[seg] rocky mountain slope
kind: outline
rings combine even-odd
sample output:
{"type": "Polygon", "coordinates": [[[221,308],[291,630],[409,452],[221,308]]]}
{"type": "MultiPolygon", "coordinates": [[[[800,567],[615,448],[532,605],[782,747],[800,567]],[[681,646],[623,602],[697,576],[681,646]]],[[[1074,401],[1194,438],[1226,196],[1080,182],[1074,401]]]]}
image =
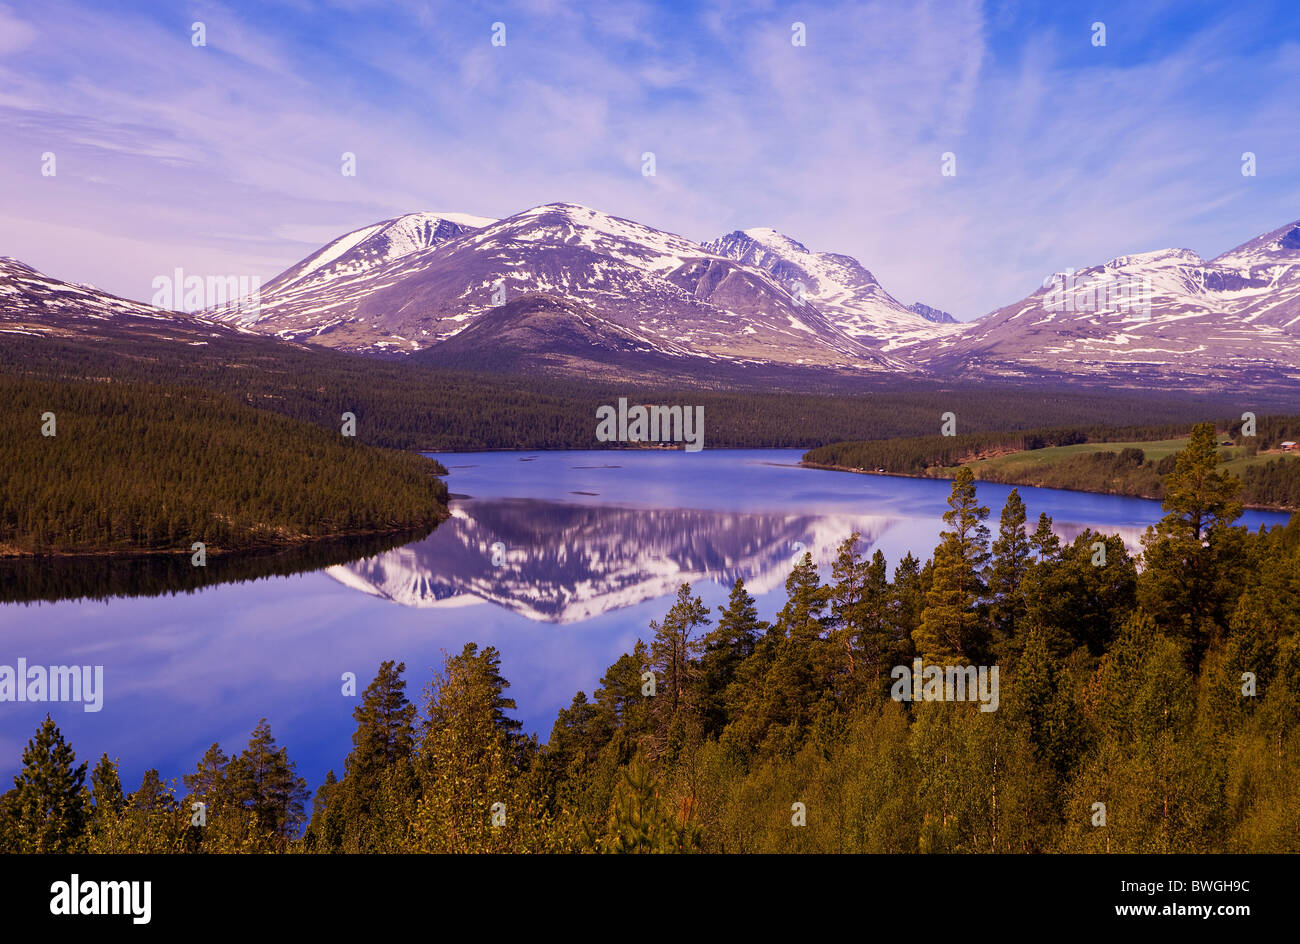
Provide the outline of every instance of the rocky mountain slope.
{"type": "Polygon", "coordinates": [[[823,252],[812,252],[799,242],[768,227],[734,232],[705,244],[704,248],[725,258],[769,272],[793,297],[806,299],[834,325],[852,337],[868,341],[873,347],[886,348],[902,340],[934,337],[942,333],[933,320],[903,305],[886,292],[870,271],[850,256],[823,252]]]}
{"type": "Polygon", "coordinates": [[[1062,379],[1127,386],[1216,387],[1251,384],[1293,389],[1300,380],[1300,222],[1289,223],[1206,262],[1191,249],[1167,249],[1118,257],[1104,264],[1054,274],[1025,298],[967,324],[925,304],[902,305],[857,259],[818,251],[771,229],[738,230],[705,244],[574,204],[549,204],[496,221],[457,214],[416,213],[367,226],[333,241],[267,283],[255,305],[225,305],[188,316],[53,279],[14,259],[0,259],[0,332],[83,331],[116,320],[176,333],[237,331],[368,354],[412,354],[433,365],[512,371],[727,381],[744,371],[763,377],[794,371],[819,376],[1062,379]]]}
{"type": "Polygon", "coordinates": [[[1053,373],[1139,383],[1157,378],[1286,383],[1300,382],[1300,221],[1269,232],[1207,262],[1190,249],[1169,249],[1118,257],[1104,264],[1052,275],[1031,295],[962,327],[951,336],[905,343],[897,354],[926,369],[945,374],[1016,376],[1053,373]]]}
{"type": "Polygon", "coordinates": [[[901,372],[909,367],[881,352],[881,340],[896,330],[932,332],[936,327],[887,296],[867,271],[847,257],[814,258],[818,265],[769,267],[748,263],[670,233],[573,204],[550,204],[472,229],[463,221],[423,213],[388,221],[341,238],[274,279],[262,291],[260,314],[250,320],[234,309],[216,313],[220,320],[242,323],[258,330],[356,351],[414,352],[448,340],[494,308],[531,294],[541,293],[578,303],[669,357],[683,352],[735,363],[771,363],[901,372]],[[810,283],[806,295],[785,280],[788,274],[801,273],[810,283]],[[412,235],[395,242],[387,236],[395,230],[412,235]]]}

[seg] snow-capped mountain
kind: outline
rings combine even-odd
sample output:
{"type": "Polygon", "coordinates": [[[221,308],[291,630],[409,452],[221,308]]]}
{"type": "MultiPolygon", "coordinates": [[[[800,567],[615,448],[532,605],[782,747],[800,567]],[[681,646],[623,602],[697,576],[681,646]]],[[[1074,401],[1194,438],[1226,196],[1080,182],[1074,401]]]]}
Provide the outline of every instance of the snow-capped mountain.
{"type": "Polygon", "coordinates": [[[265,289],[291,297],[295,294],[361,275],[376,267],[423,249],[435,248],[448,240],[472,230],[493,223],[493,219],[459,214],[421,212],[407,215],[367,226],[338,238],[275,278],[265,289]]]}
{"type": "Polygon", "coordinates": [[[250,334],[247,330],[215,323],[180,312],[166,310],[106,293],[89,285],[72,284],[52,277],[10,257],[0,257],[0,336],[20,334],[36,337],[76,337],[102,339],[110,335],[144,336],[190,344],[205,344],[210,339],[250,334]]]}
{"type": "Polygon", "coordinates": [[[0,259],[0,332],[51,334],[119,322],[159,335],[202,339],[204,330],[266,335],[363,353],[418,353],[418,360],[443,366],[727,383],[737,379],[785,375],[795,368],[854,374],[1079,379],[1108,384],[1155,386],[1295,385],[1300,378],[1300,221],[1277,228],[1207,262],[1189,248],[1123,255],[1108,262],[1050,276],[1027,297],[970,323],[948,323],[944,313],[919,303],[904,307],[861,264],[847,256],[810,251],[799,241],[770,229],[739,230],[706,244],[573,204],[544,205],[498,220],[447,213],[416,213],[363,227],[333,241],[275,278],[261,290],[259,305],[206,310],[198,316],[163,310],[48,277],[13,259],[0,259]]]}
{"type": "Polygon", "coordinates": [[[927,320],[939,324],[957,324],[957,319],[948,312],[917,302],[906,306],[909,310],[920,315],[927,320]]]}
{"type": "Polygon", "coordinates": [[[852,257],[833,253],[809,251],[802,243],[771,228],[755,228],[731,233],[703,245],[707,251],[767,271],[794,295],[808,300],[834,324],[847,334],[886,347],[904,338],[927,338],[945,333],[935,320],[902,304],[885,291],[873,274],[852,257]]]}
{"type": "Polygon", "coordinates": [[[124,317],[157,319],[168,322],[176,317],[175,313],[106,293],[87,285],[76,285],[55,279],[11,257],[0,257],[0,323],[0,331],[16,331],[22,323],[30,334],[48,332],[50,321],[66,318],[105,320],[124,317]]]}
{"type": "MultiPolygon", "coordinates": [[[[350,233],[273,279],[262,291],[260,313],[250,321],[233,309],[218,316],[265,332],[351,350],[414,352],[447,340],[496,307],[531,293],[543,293],[579,303],[670,357],[684,352],[737,363],[755,362],[901,371],[907,366],[881,353],[840,311],[833,316],[811,299],[799,300],[770,270],[722,256],[685,238],[581,206],[563,203],[540,206],[476,228],[446,215],[416,214],[350,233]]],[[[928,326],[928,322],[892,303],[902,311],[909,327],[928,326]]]]}
{"type": "Polygon", "coordinates": [[[1030,296],[960,328],[950,336],[911,344],[899,354],[934,371],[989,375],[1022,375],[1046,372],[1149,382],[1153,379],[1246,377],[1278,384],[1300,381],[1300,225],[1298,221],[1258,237],[1206,263],[1191,249],[1167,249],[1118,257],[1104,264],[1052,275],[1030,296]]]}

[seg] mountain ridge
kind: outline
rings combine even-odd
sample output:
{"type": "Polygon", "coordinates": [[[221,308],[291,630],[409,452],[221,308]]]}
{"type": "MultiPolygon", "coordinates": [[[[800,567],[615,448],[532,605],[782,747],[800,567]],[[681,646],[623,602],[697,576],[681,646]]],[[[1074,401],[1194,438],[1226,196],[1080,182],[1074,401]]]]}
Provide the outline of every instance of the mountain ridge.
{"type": "Polygon", "coordinates": [[[280,273],[263,287],[256,306],[233,304],[194,313],[171,312],[51,278],[12,258],[0,257],[0,321],[8,332],[40,333],[56,322],[65,330],[78,319],[144,319],[202,330],[232,330],[372,355],[418,355],[423,362],[534,372],[642,376],[773,368],[847,375],[1022,379],[1071,378],[1143,386],[1227,385],[1234,382],[1291,384],[1300,378],[1300,220],[1284,224],[1206,261],[1191,249],[1170,248],[1116,256],[1102,263],[1054,274],[1026,297],[964,324],[923,303],[901,304],[852,256],[811,250],[801,241],[766,226],[734,231],[704,243],[569,202],[540,205],[498,220],[457,213],[418,212],[391,218],[343,234],[280,273]]]}

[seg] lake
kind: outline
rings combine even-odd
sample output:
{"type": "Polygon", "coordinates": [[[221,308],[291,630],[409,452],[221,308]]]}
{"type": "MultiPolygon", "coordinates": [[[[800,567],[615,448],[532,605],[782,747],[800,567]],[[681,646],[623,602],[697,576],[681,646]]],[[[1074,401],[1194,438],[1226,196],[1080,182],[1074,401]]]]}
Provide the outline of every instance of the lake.
{"type": "MultiPolygon", "coordinates": [[[[837,543],[856,530],[867,553],[879,548],[893,567],[907,551],[928,559],[942,529],[949,482],[798,469],[800,449],[437,454],[448,468],[453,517],[424,538],[355,561],[334,552],[294,574],[215,584],[172,594],[0,604],[0,665],[103,665],[103,708],[92,714],[77,704],[0,703],[0,775],[8,785],[28,739],[49,710],[82,760],[120,757],[124,786],[133,790],[148,766],[170,779],[190,771],[213,740],[236,754],[263,715],[314,791],[330,767],[340,774],[351,742],[357,698],[341,695],[341,674],[355,672],[359,694],[385,658],[407,663],[408,695],[417,702],[435,664],[470,641],[497,647],[525,729],[546,740],[556,712],[580,689],[590,694],[606,668],[662,617],[679,582],[689,581],[712,609],[724,602],[733,580],[743,577],[767,620],[782,606],[784,581],[794,557],[809,549],[827,576],[837,543]]],[[[1162,516],[1157,502],[1021,487],[1031,526],[1044,511],[1065,539],[1088,527],[1120,535],[1134,549],[1145,527],[1162,516]]],[[[993,529],[1010,486],[978,484],[993,529]]],[[[1286,514],[1251,511],[1239,522],[1251,528],[1287,521],[1286,514]]],[[[220,568],[234,565],[210,557],[205,579],[223,579],[220,568]]],[[[120,577],[104,593],[123,593],[120,577]]],[[[157,573],[143,593],[159,590],[157,573]]]]}

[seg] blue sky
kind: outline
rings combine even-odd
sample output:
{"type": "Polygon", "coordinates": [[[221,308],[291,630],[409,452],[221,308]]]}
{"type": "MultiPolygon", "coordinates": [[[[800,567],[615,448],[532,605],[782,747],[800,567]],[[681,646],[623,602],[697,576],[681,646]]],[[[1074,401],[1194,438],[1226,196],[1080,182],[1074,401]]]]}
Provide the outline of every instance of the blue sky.
{"type": "Polygon", "coordinates": [[[816,249],[856,255],[902,302],[922,301],[969,319],[1026,295],[1054,270],[1169,246],[1192,248],[1207,258],[1300,216],[1300,9],[1295,2],[1194,3],[954,2],[736,3],[367,2],[144,3],[0,2],[0,251],[57,276],[147,301],[153,276],[173,271],[271,276],[339,234],[405,212],[430,209],[500,217],[539,204],[570,200],[704,241],[735,228],[772,226],[816,249]],[[641,176],[642,152],[656,152],[656,176],[641,176]],[[1257,177],[1240,174],[1245,150],[1257,155],[1257,177]],[[339,172],[344,151],[357,154],[357,176],[339,172]],[[941,154],[955,153],[957,176],[940,175],[941,154]],[[194,21],[206,24],[207,47],[190,44],[194,21]],[[57,176],[41,176],[43,153],[56,154],[57,176]],[[806,23],[807,46],[790,44],[795,21],[806,23]],[[506,46],[490,45],[494,21],[506,26],[506,46]],[[1106,46],[1091,44],[1097,21],[1106,24],[1106,46]]]}

